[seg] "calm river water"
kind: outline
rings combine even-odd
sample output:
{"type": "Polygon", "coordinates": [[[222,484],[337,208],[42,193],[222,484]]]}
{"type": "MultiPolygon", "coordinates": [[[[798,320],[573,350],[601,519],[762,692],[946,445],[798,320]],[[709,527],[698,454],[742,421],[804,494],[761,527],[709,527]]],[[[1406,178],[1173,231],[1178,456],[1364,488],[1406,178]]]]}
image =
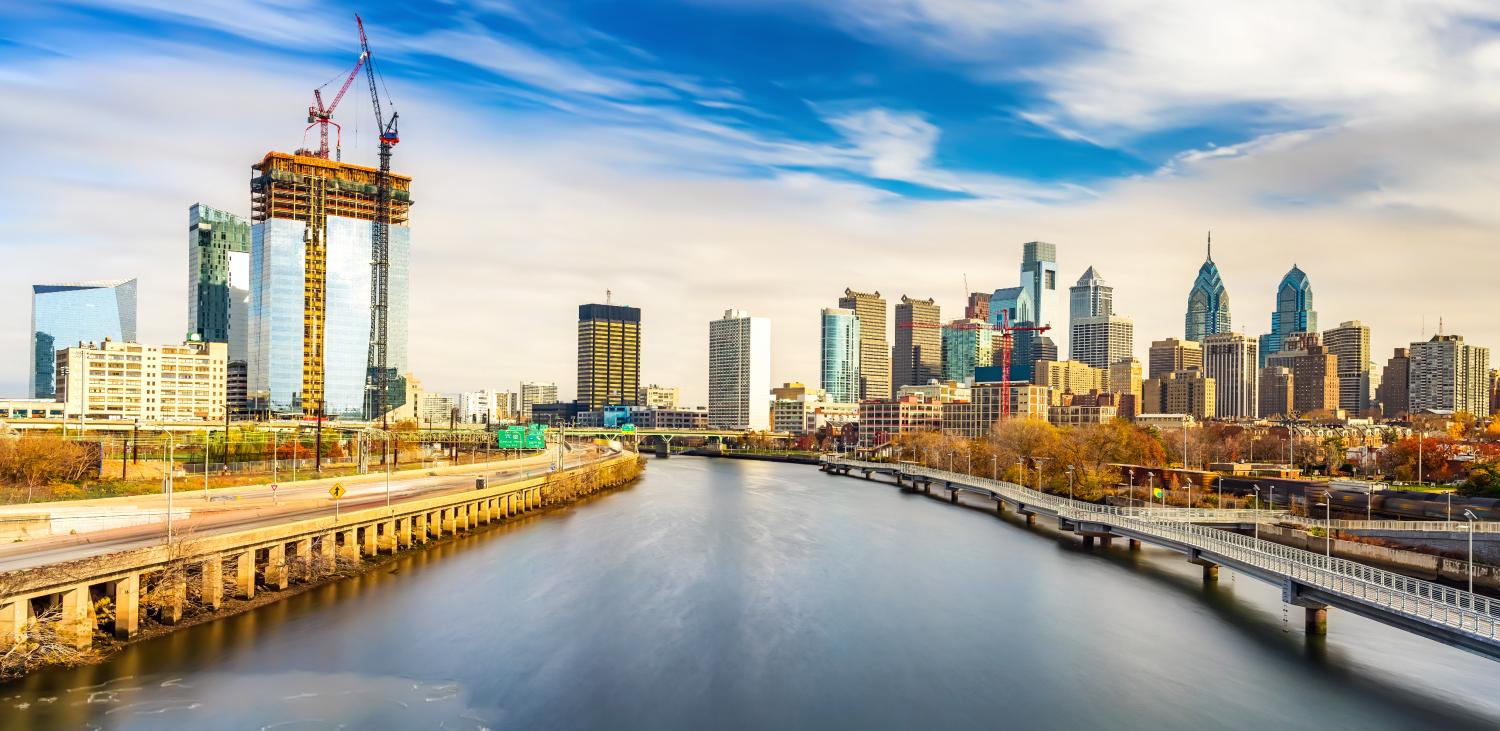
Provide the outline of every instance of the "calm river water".
{"type": "Polygon", "coordinates": [[[386,571],[325,587],[252,612],[133,646],[99,667],[42,673],[0,690],[0,729],[729,729],[734,728],[975,729],[1448,729],[1500,727],[1500,665],[1333,610],[1326,642],[1303,637],[1300,612],[1284,619],[1277,589],[1225,570],[1217,586],[1204,587],[1198,568],[1167,552],[1085,551],[1071,538],[860,480],[825,476],[812,467],[676,457],[654,462],[638,484],[565,511],[534,517],[410,557],[386,571]]]}

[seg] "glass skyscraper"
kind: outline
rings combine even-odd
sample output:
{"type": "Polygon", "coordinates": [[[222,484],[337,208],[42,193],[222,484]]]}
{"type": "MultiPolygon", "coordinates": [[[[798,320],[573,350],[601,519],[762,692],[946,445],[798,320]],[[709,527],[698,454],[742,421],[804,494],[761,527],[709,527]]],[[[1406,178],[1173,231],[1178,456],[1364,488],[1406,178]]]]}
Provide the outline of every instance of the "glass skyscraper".
{"type": "Polygon", "coordinates": [[[228,361],[245,361],[248,356],[249,328],[247,307],[249,296],[250,222],[243,218],[199,203],[189,208],[188,245],[188,333],[198,335],[203,341],[228,343],[228,361]]]}
{"type": "MultiPolygon", "coordinates": [[[[993,325],[1029,326],[1036,324],[1037,316],[1030,288],[1022,286],[995,290],[990,299],[989,321],[993,325]]],[[[1036,358],[1032,345],[1036,342],[1035,332],[1027,331],[1018,331],[1011,337],[1011,367],[1009,377],[1012,381],[1030,381],[1036,358]]],[[[1003,332],[997,328],[994,334],[994,349],[1003,348],[1003,332]]]]}
{"type": "Polygon", "coordinates": [[[857,403],[860,399],[860,353],[861,343],[860,320],[853,310],[842,308],[824,308],[822,312],[820,357],[821,385],[834,403],[857,403]]]}
{"type": "Polygon", "coordinates": [[[1231,323],[1229,299],[1216,265],[1211,258],[1211,241],[1206,258],[1189,293],[1185,318],[1185,339],[1200,342],[1209,335],[1231,331],[1231,323]]]}
{"type": "Polygon", "coordinates": [[[56,351],[85,342],[99,343],[106,339],[133,342],[137,337],[137,280],[130,279],[41,285],[33,285],[32,313],[28,389],[33,398],[55,398],[56,351]]]}
{"type": "Polygon", "coordinates": [[[1264,367],[1268,356],[1281,351],[1284,338],[1292,333],[1303,332],[1313,332],[1317,330],[1317,316],[1313,308],[1313,294],[1308,277],[1294,264],[1277,286],[1276,306],[1271,316],[1271,331],[1259,338],[1259,367],[1264,367]]]}
{"type": "Polygon", "coordinates": [[[1021,266],[1021,286],[1028,291],[1033,309],[1033,317],[1030,321],[1037,324],[1048,324],[1052,313],[1057,285],[1056,245],[1046,242],[1034,241],[1023,244],[1023,258],[1021,266]]]}

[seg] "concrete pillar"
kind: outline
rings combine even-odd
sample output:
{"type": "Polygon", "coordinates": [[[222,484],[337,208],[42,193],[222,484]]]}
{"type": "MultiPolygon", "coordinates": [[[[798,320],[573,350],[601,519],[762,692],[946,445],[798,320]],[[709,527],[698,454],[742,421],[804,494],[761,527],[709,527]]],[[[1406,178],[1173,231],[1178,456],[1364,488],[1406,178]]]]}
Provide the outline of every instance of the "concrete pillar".
{"type": "Polygon", "coordinates": [[[1036,515],[1033,513],[1026,513],[1026,522],[1027,526],[1034,526],[1036,522],[1036,515]]]}
{"type": "Polygon", "coordinates": [[[452,509],[440,509],[441,521],[440,534],[450,534],[454,532],[455,521],[452,509]]]}
{"type": "Polygon", "coordinates": [[[930,495],[931,493],[931,481],[924,481],[922,485],[922,489],[924,493],[930,495]]]}
{"type": "Polygon", "coordinates": [[[187,579],[184,568],[179,568],[175,571],[165,572],[159,580],[162,584],[157,588],[157,592],[164,597],[160,609],[160,618],[162,623],[170,625],[178,623],[182,619],[187,597],[187,579]]]}
{"type": "Polygon", "coordinates": [[[473,516],[473,520],[476,526],[479,525],[488,524],[491,520],[488,508],[488,500],[480,500],[470,505],[470,509],[473,516]]]}
{"type": "Polygon", "coordinates": [[[223,557],[219,555],[212,555],[201,564],[201,581],[200,590],[202,603],[211,610],[217,610],[221,608],[224,589],[223,580],[223,557]]]}
{"type": "Polygon", "coordinates": [[[1005,506],[1003,500],[997,499],[995,502],[995,512],[999,515],[1003,515],[1005,511],[1005,506]]]}
{"type": "Polygon", "coordinates": [[[1104,536],[1100,538],[1101,546],[1106,549],[1111,548],[1113,539],[1112,536],[1104,536]]]}
{"type": "Polygon", "coordinates": [[[1136,539],[1128,539],[1128,549],[1131,551],[1139,551],[1142,545],[1140,541],[1136,539]]]}
{"type": "Polygon", "coordinates": [[[235,564],[235,591],[238,598],[248,600],[254,598],[256,589],[253,551],[242,551],[232,558],[235,564]]]}
{"type": "Polygon", "coordinates": [[[412,517],[397,519],[397,540],[398,548],[405,549],[410,548],[413,544],[412,517]]]}
{"type": "Polygon", "coordinates": [[[949,489],[949,502],[954,504],[958,504],[958,491],[955,489],[949,489]]]}
{"type": "Polygon", "coordinates": [[[28,623],[32,617],[30,599],[22,597],[13,599],[9,604],[0,605],[0,642],[18,642],[25,636],[28,623]]]}
{"type": "Polygon", "coordinates": [[[504,519],[500,509],[500,498],[496,497],[491,497],[486,502],[485,509],[488,514],[491,521],[496,521],[504,519]]]}
{"type": "Polygon", "coordinates": [[[1208,583],[1216,582],[1218,580],[1219,570],[1219,566],[1216,564],[1204,564],[1202,567],[1203,582],[1208,583]]]}
{"type": "Polygon", "coordinates": [[[294,557],[302,567],[304,579],[311,578],[316,572],[316,562],[318,558],[314,556],[313,547],[313,541],[311,537],[307,537],[294,542],[294,557]]]}
{"type": "Polygon", "coordinates": [[[87,648],[92,644],[94,631],[94,612],[87,584],[80,584],[62,593],[59,632],[60,638],[70,642],[75,648],[87,648]]]}
{"type": "Polygon", "coordinates": [[[341,532],[343,537],[343,543],[339,548],[339,556],[345,560],[357,562],[360,558],[360,554],[356,529],[348,529],[341,532]]]}
{"type": "Polygon", "coordinates": [[[427,513],[422,513],[417,515],[413,519],[415,522],[413,533],[415,542],[419,544],[424,544],[429,540],[427,513]]]}
{"type": "Polygon", "coordinates": [[[285,590],[289,584],[286,555],[285,544],[279,542],[267,548],[267,560],[263,572],[264,583],[270,588],[278,591],[285,590]]]}
{"type": "Polygon", "coordinates": [[[465,531],[471,527],[471,522],[469,514],[470,505],[464,504],[455,507],[455,522],[456,530],[465,531]]]}
{"type": "Polygon", "coordinates": [[[1094,536],[1084,535],[1082,540],[1084,548],[1092,548],[1094,544],[1094,536]]]}
{"type": "Polygon", "coordinates": [[[371,556],[376,555],[378,550],[377,541],[377,524],[372,523],[364,526],[362,531],[363,535],[360,551],[363,556],[371,556]]]}
{"type": "Polygon", "coordinates": [[[396,549],[395,524],[394,520],[379,522],[374,529],[377,531],[377,551],[387,553],[393,553],[396,549]]]}
{"type": "Polygon", "coordinates": [[[1307,607],[1305,610],[1305,631],[1308,636],[1325,636],[1327,633],[1327,607],[1307,607]]]}
{"type": "Polygon", "coordinates": [[[315,552],[313,571],[316,576],[332,571],[335,565],[335,552],[337,541],[337,534],[333,532],[327,532],[320,537],[315,552]]]}
{"type": "Polygon", "coordinates": [[[117,639],[129,639],[139,631],[140,608],[139,596],[140,575],[137,573],[109,583],[108,590],[115,613],[114,634],[117,639]]]}

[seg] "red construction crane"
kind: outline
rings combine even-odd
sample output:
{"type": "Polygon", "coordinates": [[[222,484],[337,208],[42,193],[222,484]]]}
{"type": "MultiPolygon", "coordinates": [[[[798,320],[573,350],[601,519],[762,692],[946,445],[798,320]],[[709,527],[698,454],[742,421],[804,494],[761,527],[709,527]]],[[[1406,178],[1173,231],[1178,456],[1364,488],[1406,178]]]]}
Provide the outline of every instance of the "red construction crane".
{"type": "Polygon", "coordinates": [[[1043,333],[1050,329],[1049,325],[1034,326],[1024,325],[1011,325],[1009,321],[1009,310],[1004,310],[1001,314],[1002,319],[1000,325],[994,328],[1001,332],[1000,355],[1002,374],[1002,383],[1000,398],[999,420],[1009,419],[1011,415],[1011,388],[1013,384],[1010,375],[1011,360],[1014,344],[1013,333],[1020,331],[1043,333]]]}
{"type": "MultiPolygon", "coordinates": [[[[341,159],[341,126],[332,121],[332,115],[364,64],[368,56],[368,51],[362,48],[360,56],[330,104],[325,107],[321,93],[333,80],[328,82],[314,90],[315,104],[308,107],[308,125],[303,138],[315,125],[319,127],[320,145],[315,156],[324,159],[329,159],[328,129],[329,125],[335,126],[338,135],[335,148],[335,159],[341,159]]],[[[363,31],[361,25],[361,39],[363,45],[363,31]]]]}

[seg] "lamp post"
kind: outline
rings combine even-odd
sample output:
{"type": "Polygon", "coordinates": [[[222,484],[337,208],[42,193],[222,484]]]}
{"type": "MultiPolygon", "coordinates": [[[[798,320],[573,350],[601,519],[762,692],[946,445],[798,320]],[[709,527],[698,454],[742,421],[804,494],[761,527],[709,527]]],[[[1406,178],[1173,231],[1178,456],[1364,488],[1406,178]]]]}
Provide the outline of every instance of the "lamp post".
{"type": "Polygon", "coordinates": [[[1186,507],[1190,509],[1193,507],[1192,490],[1193,485],[1190,477],[1186,477],[1185,479],[1187,491],[1187,503],[1186,507]]]}
{"type": "Polygon", "coordinates": [[[1025,464],[1023,458],[1018,457],[1017,461],[1019,473],[1019,482],[1024,488],[1025,480],[1025,464]]]}
{"type": "Polygon", "coordinates": [[[209,501],[209,458],[210,444],[209,440],[211,431],[205,427],[203,474],[204,472],[204,500],[209,501]]]}
{"type": "Polygon", "coordinates": [[[1325,554],[1326,568],[1331,568],[1331,543],[1332,539],[1331,532],[1331,499],[1325,502],[1316,504],[1317,507],[1325,507],[1325,554]]]}
{"type": "Polygon", "coordinates": [[[1269,488],[1268,503],[1269,509],[1275,510],[1274,501],[1274,485],[1269,488]]]}
{"type": "Polygon", "coordinates": [[[1127,469],[1128,479],[1128,506],[1133,508],[1133,490],[1134,468],[1127,469]]]}
{"type": "Polygon", "coordinates": [[[1070,503],[1074,498],[1073,486],[1074,470],[1074,466],[1069,465],[1066,470],[1069,481],[1069,497],[1070,503]]]}
{"type": "Polygon", "coordinates": [[[998,469],[997,456],[992,454],[991,456],[992,462],[992,480],[998,482],[998,469]]]}
{"type": "Polygon", "coordinates": [[[1476,515],[1471,510],[1465,509],[1463,514],[1468,520],[1468,562],[1467,566],[1468,582],[1468,590],[1471,595],[1473,591],[1474,563],[1473,562],[1473,541],[1476,515]]]}
{"type": "MultiPolygon", "coordinates": [[[[393,460],[388,459],[384,459],[387,467],[386,474],[386,505],[388,509],[391,507],[391,481],[393,465],[393,460]]],[[[391,444],[391,433],[388,428],[385,433],[385,448],[389,451],[391,444]]]]}
{"type": "Polygon", "coordinates": [[[1154,505],[1155,496],[1154,493],[1154,473],[1147,471],[1148,483],[1148,500],[1154,505]]]}
{"type": "MultiPolygon", "coordinates": [[[[1255,494],[1255,501],[1256,509],[1259,510],[1259,498],[1260,488],[1258,484],[1253,486],[1253,490],[1255,494]]],[[[1255,544],[1258,549],[1258,531],[1259,521],[1258,518],[1254,520],[1254,534],[1255,544]]]]}
{"type": "Polygon", "coordinates": [[[167,500],[166,535],[166,541],[169,546],[173,539],[173,498],[174,486],[173,477],[174,443],[169,432],[162,426],[162,433],[167,443],[167,450],[164,454],[165,458],[165,480],[164,484],[167,500]]]}

